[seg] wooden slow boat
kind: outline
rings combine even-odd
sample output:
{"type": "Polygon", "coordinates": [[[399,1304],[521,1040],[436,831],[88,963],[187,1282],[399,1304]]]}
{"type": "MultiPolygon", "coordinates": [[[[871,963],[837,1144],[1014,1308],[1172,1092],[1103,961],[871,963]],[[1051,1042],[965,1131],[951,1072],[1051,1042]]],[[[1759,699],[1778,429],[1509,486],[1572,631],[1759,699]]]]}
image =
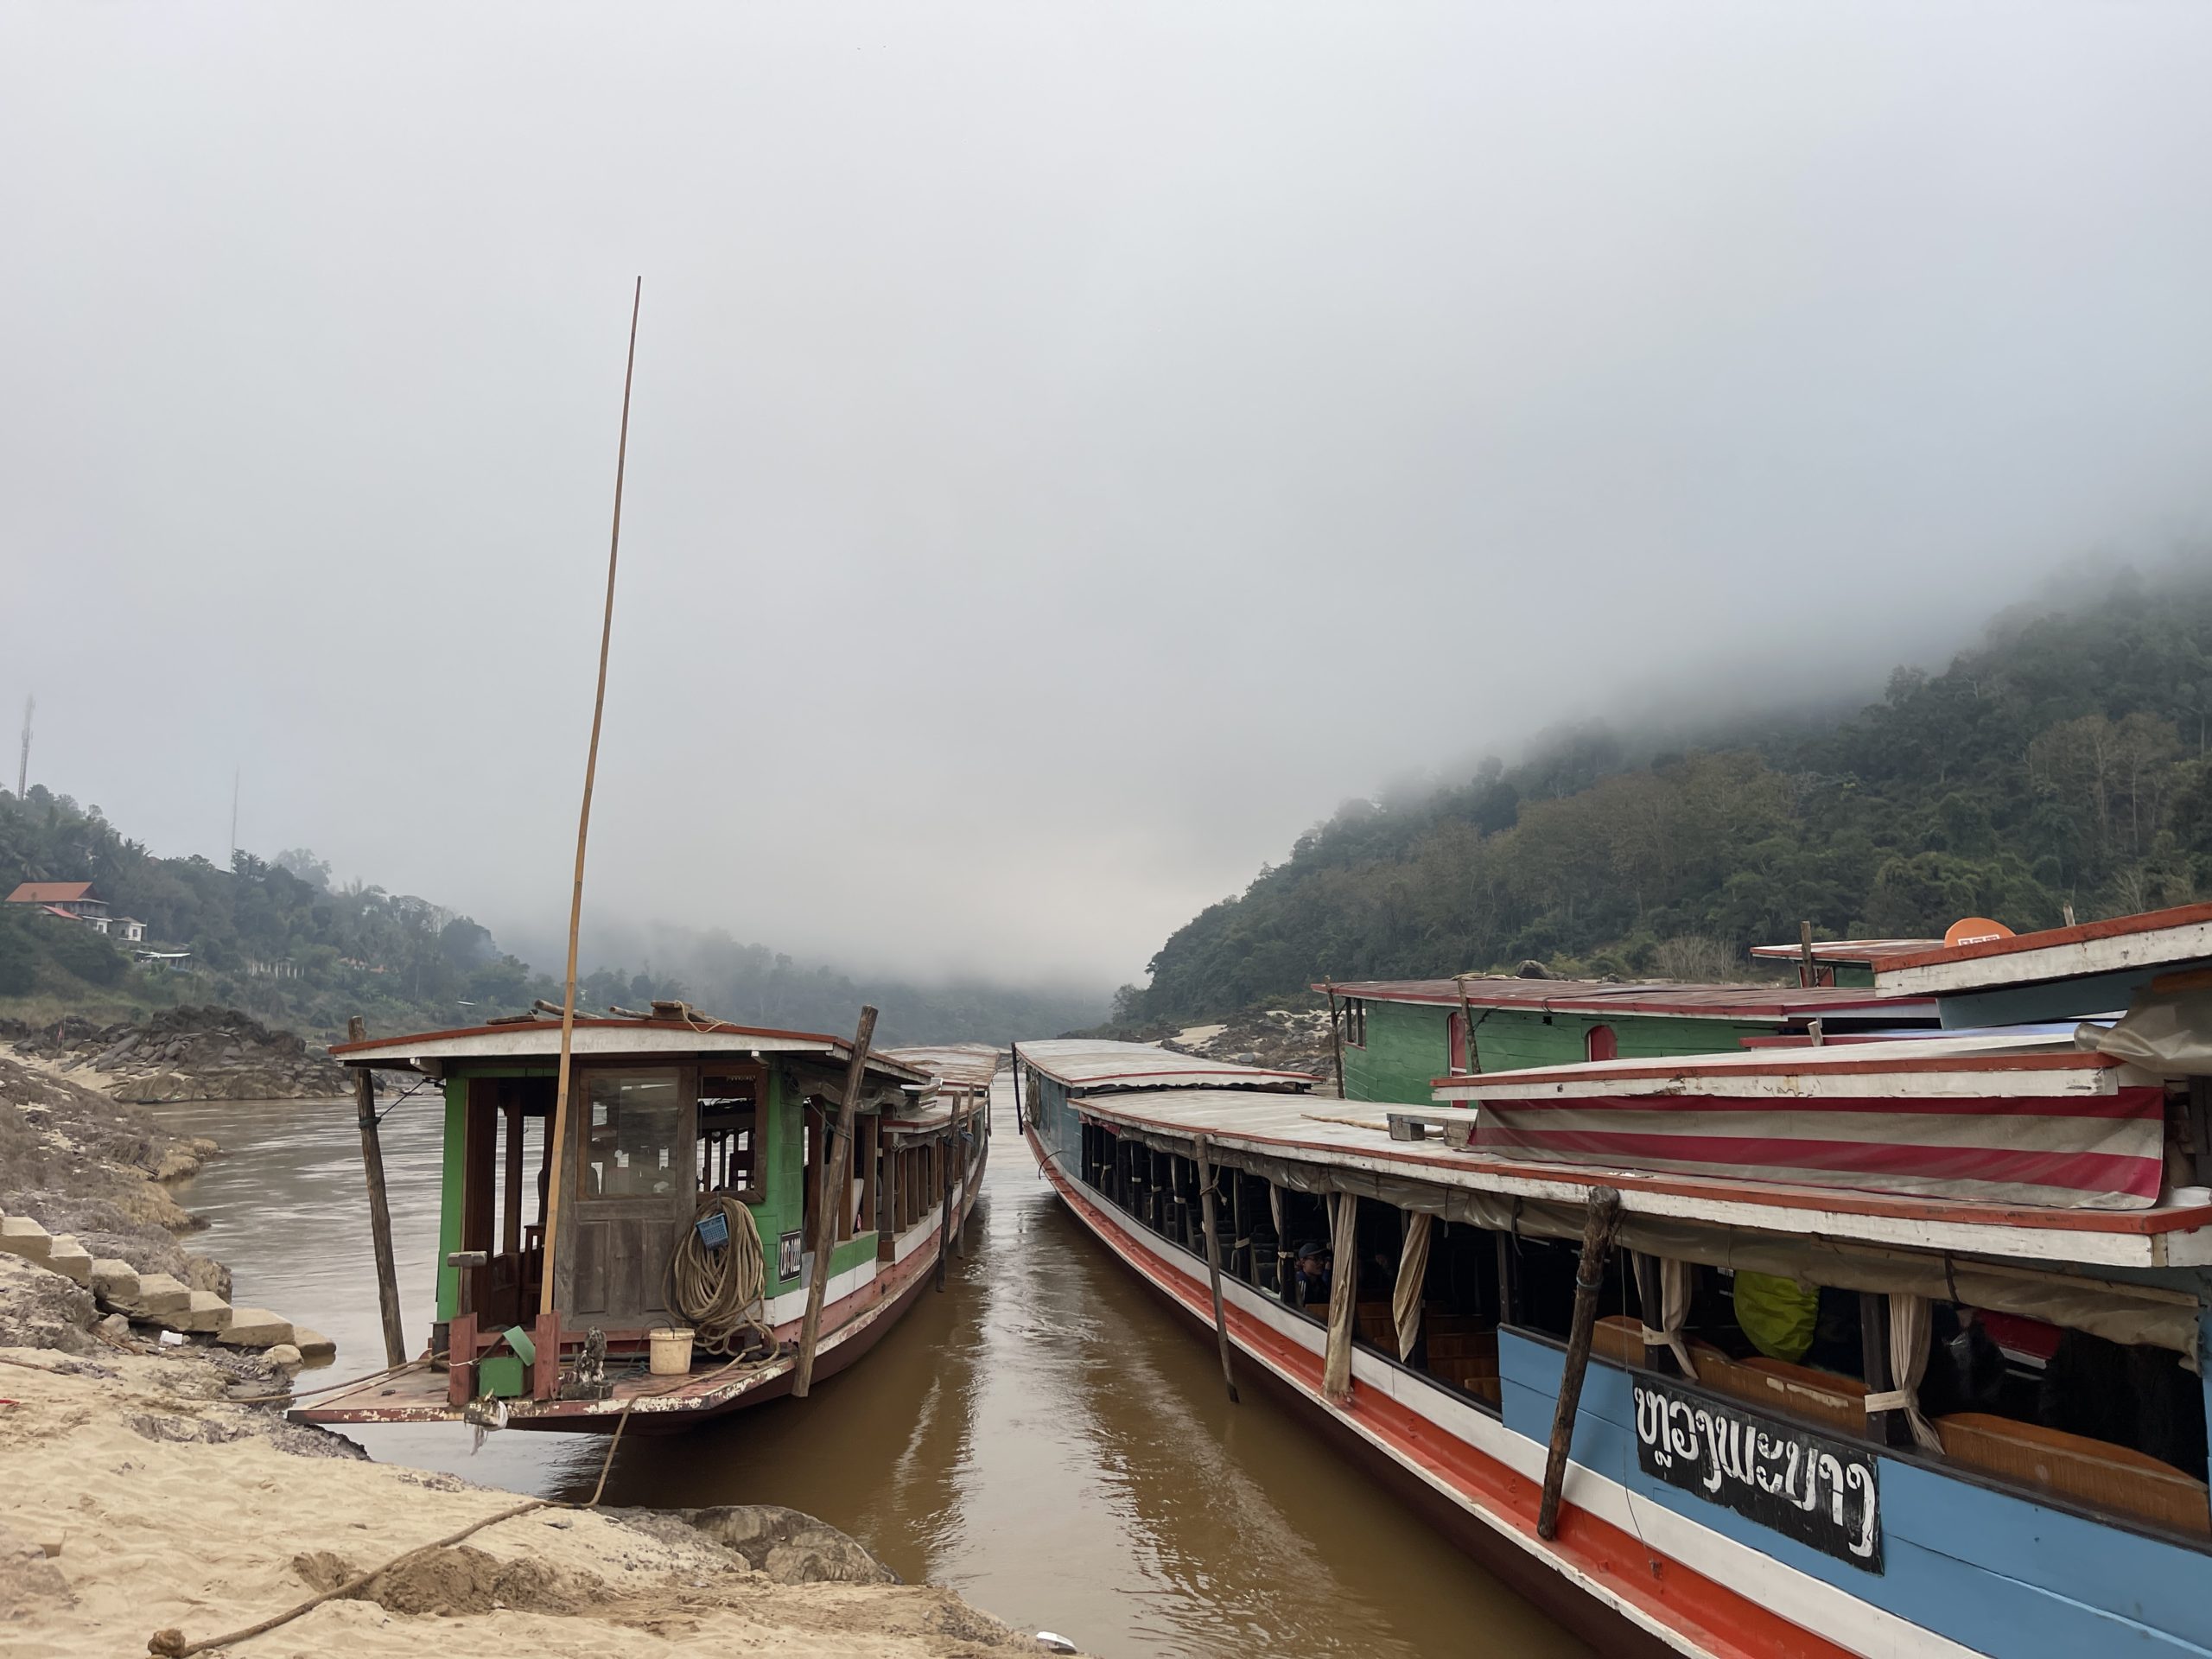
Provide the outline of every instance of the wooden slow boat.
{"type": "MultiPolygon", "coordinates": [[[[1021,1044],[1015,1063],[1026,1139],[1043,1173],[1100,1243],[1203,1328],[1217,1325],[1211,1266],[1238,1382],[1277,1394],[1465,1548],[1605,1653],[1804,1656],[2212,1653],[2212,1507],[2207,1507],[2207,1331],[2212,1328],[2212,1005],[2196,1027],[2165,1011],[2145,1035],[2002,1033],[1446,1072],[1441,1043],[1424,1106],[1319,1098],[1305,1082],[1128,1046],[1021,1044]],[[1763,1280],[1817,1298],[1812,1346],[1795,1360],[1759,1351],[1738,1295],[1763,1280]],[[1580,1241],[1601,1189],[1618,1192],[1620,1249],[1602,1255],[1584,1370],[1573,1359],[1580,1241]],[[1538,1524],[1554,1420],[1567,1423],[1556,1526],[1538,1524]],[[1309,1303],[1298,1258],[1332,1247],[1328,1300],[1309,1303]],[[1198,1215],[1201,1169],[1211,1169],[1222,1217],[1211,1263],[1198,1215]]],[[[2099,924],[2085,938],[2037,939],[1981,953],[2031,991],[2018,1006],[2044,1018],[2067,1001],[2045,974],[2072,968],[2092,1003],[2112,995],[2110,938],[2133,939],[2126,969],[2171,998],[2180,982],[2141,968],[2162,947],[2166,965],[2200,970],[2202,917],[2184,914],[2159,945],[2099,924]]],[[[2014,988],[1983,977],[1914,983],[1986,1007],[2014,988]]]]}
{"type": "Polygon", "coordinates": [[[295,1409],[296,1420],[327,1424],[459,1420],[548,1430],[672,1429],[790,1393],[815,1258],[818,1193],[838,1205],[813,1373],[823,1378],[855,1362],[898,1320],[929,1282],[951,1235],[972,1209],[988,1150],[988,1088],[999,1056],[989,1047],[879,1052],[868,1057],[852,1141],[825,1187],[821,1161],[841,1101],[852,1044],[835,1036],[740,1027],[667,1007],[664,1017],[577,1019],[563,1198],[549,1265],[545,1243],[559,1023],[540,1019],[341,1045],[332,1052],[346,1065],[409,1074],[443,1093],[442,1200],[432,1362],[295,1409]],[[680,1247],[718,1269],[754,1249],[756,1290],[741,1325],[702,1338],[688,1372],[656,1376],[647,1369],[652,1331],[689,1325],[673,1264],[680,1247]],[[712,1245],[697,1230],[701,1222],[734,1236],[712,1245]]]}

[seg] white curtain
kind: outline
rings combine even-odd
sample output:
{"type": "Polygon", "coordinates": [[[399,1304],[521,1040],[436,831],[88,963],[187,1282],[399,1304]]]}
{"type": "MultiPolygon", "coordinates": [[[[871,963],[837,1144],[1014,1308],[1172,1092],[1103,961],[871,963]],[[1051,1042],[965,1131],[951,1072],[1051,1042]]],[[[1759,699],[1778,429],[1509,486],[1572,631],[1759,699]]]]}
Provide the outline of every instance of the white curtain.
{"type": "Polygon", "coordinates": [[[1697,1373],[1682,1335],[1692,1299],[1693,1264],[1677,1259],[1639,1254],[1637,1281],[1640,1294],[1656,1281],[1656,1296],[1646,1300],[1641,1334],[1645,1348],[1664,1346],[1672,1353],[1685,1376],[1697,1381],[1697,1373]],[[1659,1316],[1656,1326],[1649,1321],[1654,1312],[1659,1316]]]}
{"type": "Polygon", "coordinates": [[[1941,1438],[1921,1410],[1916,1394],[1928,1366],[1931,1322],[1931,1305],[1926,1297],[1893,1293],[1887,1297],[1890,1370],[1893,1386],[1886,1391],[1868,1393],[1864,1404],[1868,1414],[1891,1410],[1903,1411],[1916,1443],[1927,1451],[1941,1452],[1941,1438]]]}
{"type": "Polygon", "coordinates": [[[1425,1212],[1407,1213],[1402,1260],[1394,1291],[1393,1306],[1400,1360],[1408,1360],[1421,1333],[1421,1298],[1430,1248],[1433,1217],[1425,1212]]]}
{"type": "Polygon", "coordinates": [[[1332,1401],[1347,1401],[1351,1392],[1352,1338],[1359,1267],[1357,1253],[1357,1197],[1346,1192],[1332,1196],[1332,1290],[1323,1378],[1325,1396],[1332,1401]]]}

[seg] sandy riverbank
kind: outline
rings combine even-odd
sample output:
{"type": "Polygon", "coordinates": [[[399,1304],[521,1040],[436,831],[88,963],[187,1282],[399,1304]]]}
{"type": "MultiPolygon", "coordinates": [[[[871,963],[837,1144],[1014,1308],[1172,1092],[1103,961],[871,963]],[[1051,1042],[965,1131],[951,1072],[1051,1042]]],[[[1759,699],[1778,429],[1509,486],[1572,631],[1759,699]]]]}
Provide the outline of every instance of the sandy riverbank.
{"type": "MultiPolygon", "coordinates": [[[[350,1440],[285,1421],[276,1408],[230,1397],[275,1391],[279,1375],[259,1357],[200,1344],[162,1347],[147,1329],[102,1324],[89,1294],[41,1266],[0,1257],[0,1649],[14,1656],[143,1653],[157,1630],[176,1630],[193,1643],[249,1625],[519,1501],[518,1495],[365,1459],[350,1440]]],[[[553,1508],[500,1522],[454,1548],[415,1557],[353,1599],[334,1601],[230,1651],[276,1656],[533,1650],[556,1655],[752,1653],[925,1659],[1037,1650],[1037,1645],[940,1589],[877,1582],[779,1580],[880,1570],[855,1544],[827,1531],[772,1554],[734,1511],[706,1512],[711,1532],[677,1516],[553,1508]]],[[[170,1140],[139,1112],[50,1069],[0,1060],[0,1209],[73,1229],[104,1253],[185,1265],[175,1237],[191,1224],[156,1175],[196,1166],[205,1146],[170,1140]]]]}

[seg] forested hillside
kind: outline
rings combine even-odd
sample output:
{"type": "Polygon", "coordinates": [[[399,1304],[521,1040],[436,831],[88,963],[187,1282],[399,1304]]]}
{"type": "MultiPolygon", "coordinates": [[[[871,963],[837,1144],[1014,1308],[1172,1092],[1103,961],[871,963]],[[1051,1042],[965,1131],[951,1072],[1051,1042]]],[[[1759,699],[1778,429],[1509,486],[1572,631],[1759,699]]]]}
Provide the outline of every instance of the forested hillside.
{"type": "Polygon", "coordinates": [[[1175,932],[1152,962],[1150,985],[1120,994],[1116,1017],[1130,1024],[1196,1019],[1296,992],[1317,979],[1446,975],[1537,958],[1569,971],[1694,976],[1746,973],[1745,946],[1795,938],[1802,918],[1827,934],[1935,934],[1963,915],[1989,914],[2018,929],[2057,925],[2069,902],[2081,919],[2190,900],[2212,892],[2212,768],[2205,759],[2212,704],[2212,569],[2203,561],[2153,583],[2124,574],[2095,596],[2007,613],[1942,673],[1897,669],[1881,699],[1845,720],[1760,721],[1761,738],[1739,746],[1643,754],[1637,739],[1589,727],[1553,739],[1516,767],[1486,761],[1473,777],[1413,805],[1353,802],[1297,842],[1291,858],[1175,932]]]}
{"type": "MultiPolygon", "coordinates": [[[[42,1020],[72,1011],[108,1019],[182,1002],[226,1004],[315,1039],[342,1035],[349,1014],[362,1013],[376,1032],[431,1029],[528,1008],[533,998],[560,999],[562,984],[500,950],[489,931],[469,918],[425,899],[355,883],[334,887],[328,866],[302,849],[268,860],[240,851],[227,870],[203,857],[161,858],[121,833],[96,809],[32,785],[22,799],[0,790],[0,894],[25,880],[92,880],[114,912],[146,922],[149,944],[191,952],[191,974],[150,970],[136,963],[131,950],[82,925],[24,906],[0,906],[0,1016],[42,1020]]],[[[723,935],[669,931],[663,943],[670,955],[658,970],[598,969],[579,984],[579,1007],[588,1011],[674,996],[736,1021],[836,1032],[849,1030],[864,1000],[880,1007],[879,1040],[887,1044],[1017,1038],[1094,1022],[1102,1001],[980,984],[927,985],[883,980],[863,981],[723,935]]]]}

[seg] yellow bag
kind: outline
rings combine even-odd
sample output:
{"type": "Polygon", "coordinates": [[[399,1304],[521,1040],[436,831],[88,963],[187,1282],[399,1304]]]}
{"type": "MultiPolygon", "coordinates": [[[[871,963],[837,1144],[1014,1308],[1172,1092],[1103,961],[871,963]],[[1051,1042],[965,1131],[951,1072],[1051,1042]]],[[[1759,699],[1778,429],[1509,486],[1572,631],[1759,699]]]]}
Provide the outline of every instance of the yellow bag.
{"type": "Polygon", "coordinates": [[[1817,1324],[1818,1293],[1787,1278],[1738,1270],[1734,1276],[1733,1304],[1738,1325],[1761,1353],[1770,1357],[1792,1363],[1801,1361],[1812,1344],[1817,1324]]]}

